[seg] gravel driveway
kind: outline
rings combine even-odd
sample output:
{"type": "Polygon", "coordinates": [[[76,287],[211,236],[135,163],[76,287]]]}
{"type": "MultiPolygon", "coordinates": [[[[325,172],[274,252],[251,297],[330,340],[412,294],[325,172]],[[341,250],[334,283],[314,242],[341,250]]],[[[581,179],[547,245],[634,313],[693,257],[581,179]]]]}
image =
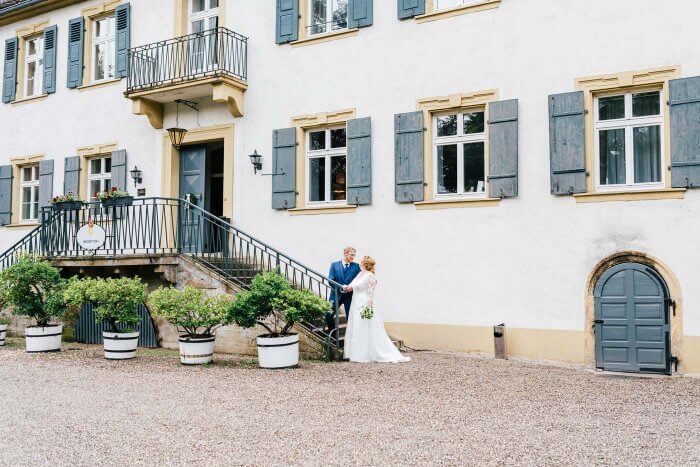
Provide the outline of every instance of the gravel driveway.
{"type": "Polygon", "coordinates": [[[0,349],[0,399],[3,405],[0,426],[0,465],[258,464],[374,464],[679,464],[700,464],[700,380],[688,378],[636,378],[601,375],[589,370],[517,361],[497,361],[480,356],[425,352],[413,353],[411,363],[394,365],[305,362],[297,370],[265,371],[257,368],[254,358],[217,355],[218,363],[197,368],[180,366],[177,354],[166,350],[142,351],[136,361],[114,362],[103,360],[100,347],[65,344],[61,354],[27,354],[22,351],[23,341],[13,340],[9,348],[0,349]]]}

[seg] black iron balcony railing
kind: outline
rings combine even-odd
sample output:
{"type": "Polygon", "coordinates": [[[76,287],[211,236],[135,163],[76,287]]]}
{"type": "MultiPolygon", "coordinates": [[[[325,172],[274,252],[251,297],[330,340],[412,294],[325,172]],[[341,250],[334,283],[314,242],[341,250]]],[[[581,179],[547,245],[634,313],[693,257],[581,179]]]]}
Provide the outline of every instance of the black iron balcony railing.
{"type": "Polygon", "coordinates": [[[245,81],[247,77],[247,42],[248,38],[226,28],[217,28],[129,49],[129,71],[127,81],[127,94],[171,85],[213,76],[228,76],[245,81]]]}

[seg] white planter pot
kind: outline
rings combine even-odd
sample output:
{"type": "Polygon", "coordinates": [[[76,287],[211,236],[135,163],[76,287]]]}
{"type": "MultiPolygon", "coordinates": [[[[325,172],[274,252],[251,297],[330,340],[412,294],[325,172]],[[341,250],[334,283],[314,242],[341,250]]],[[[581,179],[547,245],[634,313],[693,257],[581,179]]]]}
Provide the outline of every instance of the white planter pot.
{"type": "Polygon", "coordinates": [[[299,337],[296,333],[291,335],[280,337],[269,337],[261,336],[257,338],[259,365],[262,368],[278,369],[285,368],[290,368],[298,366],[299,358],[299,337]]]}
{"type": "Polygon", "coordinates": [[[215,336],[203,337],[191,337],[187,335],[179,336],[180,359],[182,364],[189,365],[196,365],[205,364],[211,362],[213,357],[215,338],[215,336]]]}
{"type": "Polygon", "coordinates": [[[138,343],[139,332],[119,333],[103,331],[103,338],[105,358],[116,360],[130,359],[135,357],[138,343]]]}
{"type": "Polygon", "coordinates": [[[5,344],[6,338],[6,334],[8,326],[7,324],[0,324],[0,346],[4,346],[5,344]]]}
{"type": "Polygon", "coordinates": [[[61,345],[62,325],[50,325],[45,327],[35,326],[30,326],[25,329],[26,343],[26,351],[31,353],[40,352],[55,352],[60,351],[61,345]]]}

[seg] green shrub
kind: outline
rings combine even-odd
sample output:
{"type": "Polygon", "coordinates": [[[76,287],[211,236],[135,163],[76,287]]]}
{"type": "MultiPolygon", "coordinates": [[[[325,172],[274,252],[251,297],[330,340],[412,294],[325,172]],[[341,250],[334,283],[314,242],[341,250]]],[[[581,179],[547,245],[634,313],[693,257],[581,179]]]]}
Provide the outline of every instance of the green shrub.
{"type": "Polygon", "coordinates": [[[66,308],[63,298],[66,281],[60,277],[60,269],[54,267],[47,261],[43,261],[33,255],[25,254],[20,256],[15,264],[0,272],[0,303],[4,306],[10,306],[14,315],[29,317],[35,320],[38,326],[47,326],[52,318],[61,317],[66,308]]]}
{"type": "Polygon", "coordinates": [[[227,311],[232,300],[231,296],[225,294],[209,295],[203,290],[187,286],[180,290],[170,287],[162,287],[148,295],[147,304],[151,312],[155,315],[163,318],[172,324],[182,329],[191,337],[211,336],[217,328],[230,322],[227,311]]]}
{"type": "Polygon", "coordinates": [[[73,306],[79,307],[85,302],[90,301],[96,303],[95,313],[97,322],[106,321],[109,325],[111,332],[128,332],[124,330],[119,330],[118,325],[123,325],[131,329],[140,323],[140,315],[137,307],[144,302],[146,297],[146,286],[138,277],[130,278],[107,279],[97,278],[71,279],[64,296],[65,302],[73,306]]]}
{"type": "Polygon", "coordinates": [[[234,301],[229,308],[229,320],[242,327],[251,328],[259,324],[268,331],[270,336],[275,337],[287,334],[296,321],[312,321],[323,316],[324,312],[331,311],[331,305],[307,290],[294,290],[287,280],[277,271],[259,274],[253,279],[251,290],[238,293],[234,301]]]}

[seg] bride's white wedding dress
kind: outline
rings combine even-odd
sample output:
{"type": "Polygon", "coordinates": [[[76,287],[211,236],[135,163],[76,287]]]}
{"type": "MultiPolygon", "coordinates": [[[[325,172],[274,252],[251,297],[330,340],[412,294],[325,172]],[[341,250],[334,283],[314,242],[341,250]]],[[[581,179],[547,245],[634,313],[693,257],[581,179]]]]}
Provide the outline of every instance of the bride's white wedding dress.
{"type": "Polygon", "coordinates": [[[372,305],[374,291],[377,281],[373,273],[363,270],[351,283],[353,294],[345,338],[344,357],[353,362],[384,362],[393,363],[409,361],[411,357],[404,357],[391,341],[384,327],[384,323],[379,311],[375,309],[372,319],[362,319],[361,314],[362,309],[368,305],[372,305]]]}

